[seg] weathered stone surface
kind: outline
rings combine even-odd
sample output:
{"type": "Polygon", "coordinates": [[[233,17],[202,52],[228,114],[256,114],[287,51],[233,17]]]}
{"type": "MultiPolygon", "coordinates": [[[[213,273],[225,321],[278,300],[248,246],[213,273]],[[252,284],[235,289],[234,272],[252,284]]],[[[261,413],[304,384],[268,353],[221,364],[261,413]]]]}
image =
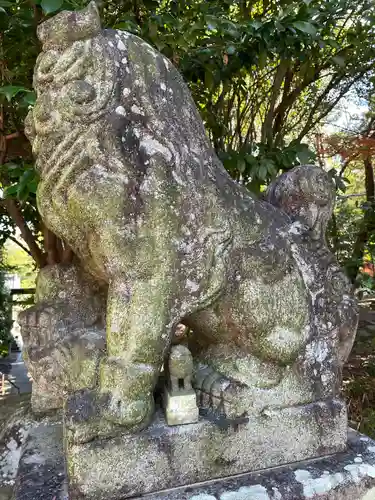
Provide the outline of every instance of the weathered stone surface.
{"type": "Polygon", "coordinates": [[[346,447],[347,433],[346,408],[339,401],[331,404],[315,403],[300,407],[288,408],[251,417],[246,423],[232,425],[226,422],[212,422],[202,419],[197,423],[172,427],[165,425],[161,415],[143,432],[109,440],[96,441],[86,444],[68,445],[67,458],[72,491],[90,500],[120,499],[143,493],[235,474],[343,451],[346,447]]]}
{"type": "MultiPolygon", "coordinates": [[[[285,424],[293,428],[293,416],[317,401],[332,407],[339,393],[341,370],[354,338],[358,314],[349,283],[325,244],[324,233],[333,208],[334,194],[331,182],[324,170],[310,166],[298,167],[278,178],[268,191],[265,200],[258,200],[229,177],[210,145],[188,89],[171,62],[138,37],[122,31],[101,30],[97,8],[92,2],[83,12],[63,12],[41,24],[38,34],[44,48],[35,68],[36,104],[26,123],[41,178],[37,194],[39,210],[47,226],[68,242],[98,286],[107,287],[105,356],[79,354],[78,359],[90,360],[90,378],[64,384],[67,395],[67,435],[69,439],[86,441],[96,437],[139,430],[147,426],[154,414],[153,392],[177,323],[183,323],[193,330],[188,342],[195,361],[194,385],[208,417],[220,415],[238,422],[248,419],[257,425],[264,415],[288,413],[290,421],[285,424]],[[99,377],[94,379],[99,357],[99,377]],[[79,409],[75,418],[72,408],[79,409]]],[[[52,337],[64,337],[73,347],[83,332],[70,324],[60,335],[58,320],[52,337]]],[[[51,366],[57,361],[58,353],[37,353],[35,364],[46,358],[51,366]]],[[[65,315],[58,306],[51,316],[65,315]]],[[[79,308],[85,310],[87,303],[80,301],[79,308]]],[[[72,369],[71,357],[64,365],[72,369]]],[[[258,453],[268,455],[265,447],[258,453]]],[[[306,442],[304,457],[310,448],[306,442]]]]}
{"type": "Polygon", "coordinates": [[[375,441],[350,430],[347,451],[324,458],[291,464],[274,469],[270,469],[257,473],[245,474],[233,477],[229,477],[219,481],[211,481],[205,484],[191,485],[187,487],[146,495],[141,497],[156,500],[373,500],[375,496],[375,441]]]}
{"type": "MultiPolygon", "coordinates": [[[[318,459],[292,463],[279,467],[246,474],[239,474],[201,483],[191,483],[179,488],[161,489],[161,484],[153,491],[140,497],[135,496],[131,498],[146,498],[152,500],[373,500],[375,491],[375,441],[349,429],[348,447],[346,451],[318,459]]],[[[64,457],[61,443],[61,427],[52,422],[50,429],[42,427],[42,432],[36,433],[27,448],[32,454],[26,452],[22,455],[20,463],[20,475],[17,479],[17,485],[22,484],[21,478],[25,479],[23,490],[29,496],[16,496],[14,500],[50,500],[54,498],[58,500],[82,500],[94,498],[98,500],[114,500],[126,498],[129,494],[125,487],[121,497],[116,491],[116,485],[112,485],[105,493],[86,496],[72,488],[69,495],[65,489],[66,473],[61,466],[64,457]],[[56,488],[51,490],[52,476],[56,479],[56,488]],[[45,451],[46,443],[53,452],[45,451]],[[53,461],[46,461],[46,452],[53,461]],[[46,474],[46,480],[42,482],[42,474],[46,474]],[[26,467],[28,474],[23,474],[26,467]]],[[[125,449],[121,460],[128,460],[129,449],[125,449]]],[[[147,468],[142,472],[146,478],[149,473],[147,468]]],[[[106,482],[104,467],[101,478],[106,482]]],[[[138,474],[140,469],[134,469],[134,475],[138,474]]]]}
{"type": "Polygon", "coordinates": [[[30,399],[29,395],[24,396],[9,396],[5,399],[0,400],[0,500],[7,500],[11,498],[11,494],[13,490],[23,446],[31,428],[35,423],[30,412],[30,399]]]}
{"type": "Polygon", "coordinates": [[[58,416],[36,423],[30,430],[22,450],[22,454],[18,470],[13,500],[68,500],[67,478],[66,473],[63,449],[62,428],[61,414],[59,420],[58,416]]]}
{"type": "Polygon", "coordinates": [[[37,279],[36,294],[36,305],[21,313],[19,317],[24,345],[24,360],[33,379],[32,406],[34,412],[39,413],[62,407],[67,394],[85,388],[95,387],[98,378],[99,362],[105,351],[105,298],[100,287],[77,264],[49,266],[41,270],[37,279]]]}

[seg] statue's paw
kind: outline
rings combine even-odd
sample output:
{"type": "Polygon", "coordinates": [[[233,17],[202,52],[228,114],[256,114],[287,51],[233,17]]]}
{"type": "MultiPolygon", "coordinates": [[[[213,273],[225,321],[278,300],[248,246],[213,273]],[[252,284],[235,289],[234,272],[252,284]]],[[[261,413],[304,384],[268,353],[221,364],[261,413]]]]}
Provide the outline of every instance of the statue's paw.
{"type": "Polygon", "coordinates": [[[83,443],[91,441],[97,438],[108,438],[123,434],[126,429],[107,418],[107,409],[110,399],[108,394],[102,393],[96,389],[83,389],[76,392],[69,396],[64,405],[64,426],[67,438],[70,443],[83,443]]]}
{"type": "Polygon", "coordinates": [[[64,406],[64,412],[65,428],[68,440],[75,443],[81,443],[88,442],[96,438],[107,438],[131,432],[139,431],[148,425],[153,415],[154,409],[154,401],[152,397],[143,399],[127,401],[118,397],[114,394],[106,393],[102,393],[97,390],[90,390],[87,389],[78,391],[69,397],[64,406]]]}
{"type": "Polygon", "coordinates": [[[141,430],[149,424],[154,412],[154,400],[152,395],[141,398],[135,400],[122,397],[113,393],[108,395],[107,393],[108,399],[103,415],[108,421],[133,431],[141,430]]]}

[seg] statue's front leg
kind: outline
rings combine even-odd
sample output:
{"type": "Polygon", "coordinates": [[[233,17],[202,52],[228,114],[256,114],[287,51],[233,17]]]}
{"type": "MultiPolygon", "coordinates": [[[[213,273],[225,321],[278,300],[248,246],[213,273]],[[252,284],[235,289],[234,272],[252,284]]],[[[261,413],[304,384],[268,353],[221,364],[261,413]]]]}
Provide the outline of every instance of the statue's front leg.
{"type": "Polygon", "coordinates": [[[132,430],[140,428],[148,424],[154,410],[153,392],[167,351],[170,345],[173,329],[177,322],[170,310],[171,298],[170,287],[163,278],[154,277],[148,280],[140,280],[130,283],[123,279],[116,279],[110,284],[107,309],[107,352],[108,356],[102,363],[100,377],[100,391],[107,401],[105,405],[104,418],[112,422],[126,427],[132,430]]]}

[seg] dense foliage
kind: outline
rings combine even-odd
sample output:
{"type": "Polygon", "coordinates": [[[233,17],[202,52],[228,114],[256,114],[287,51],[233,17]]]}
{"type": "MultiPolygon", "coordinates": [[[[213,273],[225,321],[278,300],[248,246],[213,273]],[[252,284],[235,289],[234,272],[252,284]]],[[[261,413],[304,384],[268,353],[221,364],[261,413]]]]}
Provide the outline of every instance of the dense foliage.
{"type": "MultiPolygon", "coordinates": [[[[108,0],[100,2],[104,25],[133,32],[142,36],[170,58],[183,74],[189,85],[214,147],[232,176],[255,192],[259,192],[281,171],[314,160],[315,132],[345,94],[365,79],[371,82],[375,56],[374,24],[375,14],[370,1],[328,0],[271,1],[225,0],[160,0],[108,0]]],[[[36,28],[45,18],[63,8],[78,9],[88,2],[81,0],[0,0],[0,106],[0,181],[4,190],[0,218],[3,239],[10,237],[16,239],[16,226],[20,231],[26,248],[39,266],[69,257],[68,249],[42,226],[35,204],[35,192],[38,180],[34,170],[29,146],[23,134],[23,120],[35,97],[31,86],[33,65],[40,49],[36,36],[36,28]]]]}

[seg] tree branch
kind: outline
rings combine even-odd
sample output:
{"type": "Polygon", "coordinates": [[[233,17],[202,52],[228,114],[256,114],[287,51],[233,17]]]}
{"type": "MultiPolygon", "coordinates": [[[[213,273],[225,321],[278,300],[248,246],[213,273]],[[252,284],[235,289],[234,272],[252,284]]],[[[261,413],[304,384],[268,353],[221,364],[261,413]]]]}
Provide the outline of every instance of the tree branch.
{"type": "Polygon", "coordinates": [[[16,238],[11,235],[9,235],[8,238],[9,239],[19,246],[22,250],[26,252],[29,256],[33,257],[29,249],[25,246],[16,238]]]}
{"type": "Polygon", "coordinates": [[[5,199],[3,202],[9,214],[19,229],[21,233],[22,238],[30,249],[30,253],[32,257],[40,268],[46,264],[46,257],[36,242],[33,233],[27,225],[17,202],[13,199],[5,199]]]}
{"type": "Polygon", "coordinates": [[[281,85],[283,81],[288,68],[288,61],[284,60],[281,60],[276,72],[273,82],[271,95],[268,110],[265,119],[263,123],[261,134],[261,141],[263,142],[272,143],[272,125],[274,117],[275,107],[276,102],[281,90],[281,85]]]}

